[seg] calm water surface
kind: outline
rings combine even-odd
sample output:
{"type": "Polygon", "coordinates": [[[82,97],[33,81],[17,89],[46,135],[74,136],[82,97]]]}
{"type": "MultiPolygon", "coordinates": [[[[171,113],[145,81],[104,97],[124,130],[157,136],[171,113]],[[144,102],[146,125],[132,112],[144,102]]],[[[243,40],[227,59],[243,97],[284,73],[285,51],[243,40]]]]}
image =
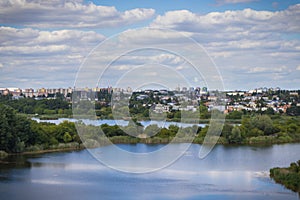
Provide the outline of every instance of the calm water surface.
{"type": "MultiPolygon", "coordinates": [[[[95,120],[87,119],[83,119],[81,120],[84,124],[89,125],[99,126],[103,124],[107,124],[111,126],[116,125],[123,126],[127,126],[129,122],[130,121],[122,120],[102,119],[95,120]]],[[[183,123],[179,122],[175,122],[159,121],[152,120],[150,121],[141,121],[140,123],[145,127],[154,124],[158,125],[158,127],[163,127],[168,128],[170,125],[174,125],[185,128],[188,127],[195,125],[196,124],[183,123]]],[[[66,121],[75,122],[79,121],[77,119],[69,118],[61,118],[54,120],[42,120],[38,118],[31,118],[34,120],[38,122],[47,122],[57,124],[63,123],[61,122],[66,121]]],[[[204,127],[207,124],[198,124],[198,126],[204,127]]]]}
{"type": "MultiPolygon", "coordinates": [[[[205,159],[201,160],[197,157],[200,145],[193,144],[187,152],[177,161],[172,165],[156,172],[144,174],[131,174],[119,172],[108,168],[94,159],[87,150],[75,152],[51,153],[40,155],[11,157],[6,160],[9,164],[0,165],[0,199],[16,200],[21,199],[41,199],[45,200],[60,199],[68,200],[79,199],[95,200],[102,199],[223,199],[290,199],[297,200],[299,195],[273,182],[268,175],[269,168],[277,166],[282,167],[300,159],[300,144],[277,145],[266,147],[232,146],[216,146],[212,152],[205,159]]],[[[164,145],[152,145],[139,144],[135,145],[119,145],[121,149],[137,152],[151,152],[160,148],[164,145]]],[[[102,151],[107,151],[112,147],[108,146],[100,149],[102,151]]],[[[180,148],[180,144],[173,144],[175,148],[180,148]]]]}

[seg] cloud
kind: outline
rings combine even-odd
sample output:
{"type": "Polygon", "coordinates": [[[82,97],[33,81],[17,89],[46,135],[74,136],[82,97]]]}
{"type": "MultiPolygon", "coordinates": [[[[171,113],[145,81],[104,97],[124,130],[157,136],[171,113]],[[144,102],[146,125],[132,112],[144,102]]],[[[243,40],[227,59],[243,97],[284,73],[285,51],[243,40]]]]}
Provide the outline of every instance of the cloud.
{"type": "Polygon", "coordinates": [[[151,44],[149,45],[155,44],[159,44],[163,43],[168,44],[172,44],[176,43],[177,44],[183,42],[179,39],[181,39],[183,35],[188,37],[193,35],[189,32],[180,31],[174,31],[163,26],[158,26],[160,27],[151,27],[140,29],[130,29],[126,32],[120,36],[120,40],[123,44],[128,45],[128,44],[132,45],[137,44],[146,44],[144,45],[151,44]],[[126,33],[128,32],[129,34],[126,33]]]}
{"type": "Polygon", "coordinates": [[[155,11],[154,9],[150,9],[138,8],[121,12],[114,7],[106,6],[98,6],[93,3],[85,4],[81,1],[76,0],[68,1],[60,1],[56,0],[48,1],[43,1],[17,0],[19,1],[11,0],[4,0],[0,2],[0,23],[26,26],[30,27],[49,28],[99,28],[118,27],[135,23],[141,21],[149,19],[154,15],[155,11]]]}
{"type": "Polygon", "coordinates": [[[0,27],[0,54],[3,55],[33,54],[50,53],[56,52],[73,51],[80,50],[84,46],[94,46],[106,38],[102,35],[92,31],[67,30],[51,31],[41,31],[29,28],[20,29],[8,27],[0,27]]]}
{"type": "Polygon", "coordinates": [[[300,65],[298,65],[296,69],[297,70],[299,70],[300,72],[300,65]]]}
{"type": "MultiPolygon", "coordinates": [[[[269,11],[258,11],[249,9],[219,12],[212,12],[202,15],[185,10],[180,10],[167,12],[163,15],[159,15],[150,26],[158,28],[163,27],[183,32],[188,36],[194,39],[205,47],[215,58],[219,57],[228,58],[247,52],[255,53],[264,56],[269,56],[298,57],[300,46],[300,40],[289,36],[294,35],[300,34],[300,27],[296,19],[300,17],[300,4],[296,4],[291,6],[285,10],[273,12],[269,11]]],[[[243,55],[244,58],[249,55],[243,55]]]]}
{"type": "Polygon", "coordinates": [[[223,79],[229,81],[224,84],[233,89],[238,89],[240,85],[249,86],[254,83],[261,86],[267,85],[272,87],[282,83],[282,87],[287,86],[286,80],[295,80],[295,74],[291,73],[299,63],[300,40],[297,36],[300,32],[300,26],[296,19],[300,18],[300,4],[296,4],[288,7],[287,9],[279,11],[260,11],[251,9],[235,10],[229,10],[222,12],[212,12],[205,14],[196,13],[186,10],[179,10],[166,12],[162,15],[158,15],[150,26],[159,28],[160,27],[168,28],[186,33],[205,48],[216,64],[221,72],[223,79]],[[253,67],[241,68],[246,64],[251,63],[253,67]],[[231,77],[237,77],[233,80],[240,79],[233,83],[231,77]],[[270,79],[265,76],[271,76],[270,79]]]}
{"type": "Polygon", "coordinates": [[[289,67],[283,65],[283,66],[274,67],[270,68],[266,67],[256,67],[250,68],[248,72],[246,73],[288,73],[291,71],[287,68],[289,67]]]}
{"type": "Polygon", "coordinates": [[[0,27],[0,51],[1,63],[6,66],[2,68],[1,75],[0,85],[11,84],[15,84],[24,80],[31,80],[21,84],[23,86],[32,87],[35,83],[41,85],[43,81],[46,87],[49,84],[61,85],[66,87],[72,85],[74,81],[74,76],[77,70],[84,58],[98,44],[106,38],[102,35],[92,31],[67,30],[49,31],[42,31],[30,28],[25,28],[21,29],[9,27],[0,27]],[[3,77],[7,77],[7,79],[3,79],[3,77]]]}
{"type": "Polygon", "coordinates": [[[121,71],[125,71],[129,70],[133,68],[133,65],[129,66],[131,65],[114,65],[116,66],[112,66],[112,70],[113,69],[121,71]]]}
{"type": "Polygon", "coordinates": [[[260,1],[258,0],[216,0],[216,4],[218,5],[229,4],[244,3],[254,2],[256,1],[260,1]]]}
{"type": "MultiPolygon", "coordinates": [[[[134,66],[150,63],[171,67],[179,73],[185,73],[193,82],[194,73],[190,71],[191,67],[176,53],[186,50],[199,59],[207,52],[219,68],[226,85],[232,89],[240,89],[261,86],[288,86],[288,79],[295,85],[299,85],[299,61],[300,42],[299,38],[300,26],[296,19],[300,18],[300,3],[281,11],[259,11],[251,9],[237,10],[230,10],[222,12],[212,12],[205,14],[200,14],[185,10],[170,11],[156,17],[147,29],[129,30],[128,34],[120,34],[118,46],[113,46],[104,52],[100,60],[91,61],[96,70],[105,62],[117,59],[114,52],[124,49],[139,47],[149,47],[157,45],[168,48],[175,45],[179,46],[181,50],[173,49],[175,52],[168,52],[163,50],[145,54],[137,52],[124,56],[120,61],[113,64],[108,79],[104,84],[112,83],[112,78],[116,78],[118,74],[129,71],[134,66]],[[199,54],[194,52],[189,41],[197,41],[205,50],[199,54]],[[185,35],[192,40],[182,39],[180,35],[185,35]],[[153,30],[149,31],[152,27],[165,28],[153,30]],[[175,31],[165,31],[169,28],[175,31]],[[249,64],[253,67],[243,67],[249,64]]],[[[44,87],[55,84],[60,87],[73,85],[76,71],[84,59],[95,46],[104,40],[104,36],[94,31],[88,31],[89,28],[118,27],[148,19],[154,15],[154,9],[135,9],[119,12],[114,7],[100,6],[92,4],[84,4],[81,0],[66,3],[62,0],[43,1],[39,4],[33,0],[29,1],[19,0],[17,4],[7,0],[0,2],[0,23],[16,25],[27,28],[0,27],[0,55],[2,64],[0,85],[11,84],[22,82],[22,87],[32,87],[32,85],[44,87]],[[74,30],[78,27],[87,29],[74,30]],[[51,30],[43,29],[50,26],[51,30]]],[[[202,80],[199,76],[197,85],[202,86],[202,80]]]]}
{"type": "Polygon", "coordinates": [[[265,72],[269,69],[262,67],[253,67],[255,68],[251,68],[249,71],[249,73],[257,73],[260,72],[258,73],[265,72]]]}
{"type": "Polygon", "coordinates": [[[183,30],[187,32],[195,32],[206,33],[212,30],[217,31],[217,33],[228,32],[233,32],[237,36],[248,36],[252,33],[255,33],[259,31],[275,31],[281,33],[295,32],[300,33],[300,27],[296,19],[300,17],[300,3],[292,6],[285,10],[273,12],[269,11],[258,11],[247,8],[247,9],[242,10],[219,12],[212,12],[205,15],[201,15],[193,13],[187,10],[168,11],[163,15],[158,15],[151,26],[158,27],[170,28],[178,30],[183,30]]]}

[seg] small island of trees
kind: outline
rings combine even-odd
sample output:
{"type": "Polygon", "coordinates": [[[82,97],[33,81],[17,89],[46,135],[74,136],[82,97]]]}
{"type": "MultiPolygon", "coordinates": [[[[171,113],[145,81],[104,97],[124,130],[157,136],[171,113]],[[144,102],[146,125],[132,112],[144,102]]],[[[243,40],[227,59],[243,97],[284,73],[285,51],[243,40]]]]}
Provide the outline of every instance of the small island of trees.
{"type": "Polygon", "coordinates": [[[299,160],[296,162],[291,163],[289,167],[285,168],[278,168],[278,167],[270,169],[270,177],[276,180],[274,181],[283,185],[287,188],[293,190],[291,191],[298,192],[300,195],[300,160],[299,160]]]}

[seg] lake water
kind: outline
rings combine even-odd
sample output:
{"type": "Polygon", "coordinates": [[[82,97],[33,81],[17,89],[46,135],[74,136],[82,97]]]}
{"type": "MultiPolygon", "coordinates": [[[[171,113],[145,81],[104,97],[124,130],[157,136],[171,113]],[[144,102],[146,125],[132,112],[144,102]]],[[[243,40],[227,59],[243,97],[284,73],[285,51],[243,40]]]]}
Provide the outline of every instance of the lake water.
{"type": "MultiPolygon", "coordinates": [[[[300,144],[275,145],[266,147],[236,146],[227,146],[217,145],[207,157],[201,160],[197,157],[201,145],[192,144],[186,153],[172,165],[152,173],[140,174],[133,174],[116,171],[109,168],[95,160],[87,150],[72,152],[52,153],[30,156],[15,156],[8,159],[11,164],[0,165],[0,199],[16,200],[39,199],[47,200],[60,199],[68,200],[85,199],[89,200],[108,199],[212,199],[273,199],[298,200],[298,194],[286,189],[282,186],[273,182],[269,177],[268,170],[277,166],[282,167],[300,159],[300,144]]],[[[142,152],[153,152],[164,145],[151,145],[139,144],[133,145],[123,144],[117,146],[125,151],[142,152]]],[[[112,146],[107,146],[94,150],[109,151],[112,146]]],[[[182,144],[172,144],[176,148],[180,149],[182,144]]]]}
{"type": "MultiPolygon", "coordinates": [[[[113,125],[126,126],[127,126],[129,122],[125,120],[116,120],[102,119],[97,120],[85,119],[81,119],[81,120],[84,124],[89,125],[99,126],[103,124],[107,124],[111,126],[113,125]]],[[[183,123],[178,122],[174,122],[160,121],[152,120],[150,121],[141,121],[140,123],[145,127],[146,127],[153,124],[159,125],[157,126],[162,127],[168,128],[170,125],[174,125],[185,128],[188,127],[195,125],[196,124],[183,123]]],[[[41,120],[38,118],[31,118],[34,120],[38,122],[47,122],[57,124],[63,123],[61,122],[66,121],[74,122],[78,121],[77,119],[69,118],[61,118],[54,120],[41,120]]],[[[197,124],[199,126],[203,127],[207,124],[197,124]]]]}

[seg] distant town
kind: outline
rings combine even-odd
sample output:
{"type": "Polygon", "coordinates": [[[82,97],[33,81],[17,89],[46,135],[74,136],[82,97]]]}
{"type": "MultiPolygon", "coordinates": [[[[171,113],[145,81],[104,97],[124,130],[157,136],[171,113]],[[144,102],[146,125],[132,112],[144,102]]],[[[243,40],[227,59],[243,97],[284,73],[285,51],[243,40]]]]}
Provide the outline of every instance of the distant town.
{"type": "Polygon", "coordinates": [[[235,111],[250,111],[276,113],[286,113],[287,109],[293,106],[300,107],[300,90],[283,90],[278,87],[274,88],[259,88],[246,91],[230,91],[222,92],[223,96],[221,100],[222,104],[216,105],[215,101],[221,96],[216,94],[219,91],[210,91],[205,87],[189,87],[191,88],[184,87],[169,91],[164,89],[158,90],[146,90],[134,91],[129,87],[125,89],[108,87],[104,88],[90,88],[74,89],[70,87],[68,88],[58,88],[48,89],[44,88],[36,89],[4,88],[0,88],[0,96],[10,95],[12,100],[15,100],[25,98],[33,98],[36,100],[60,98],[71,103],[74,93],[79,100],[93,100],[104,106],[110,106],[112,94],[115,94],[116,99],[121,94],[130,98],[141,107],[152,108],[158,113],[166,112],[167,113],[176,110],[184,110],[195,111],[201,102],[209,109],[207,110],[217,109],[226,114],[235,111]],[[190,102],[183,107],[180,102],[190,102]]]}

